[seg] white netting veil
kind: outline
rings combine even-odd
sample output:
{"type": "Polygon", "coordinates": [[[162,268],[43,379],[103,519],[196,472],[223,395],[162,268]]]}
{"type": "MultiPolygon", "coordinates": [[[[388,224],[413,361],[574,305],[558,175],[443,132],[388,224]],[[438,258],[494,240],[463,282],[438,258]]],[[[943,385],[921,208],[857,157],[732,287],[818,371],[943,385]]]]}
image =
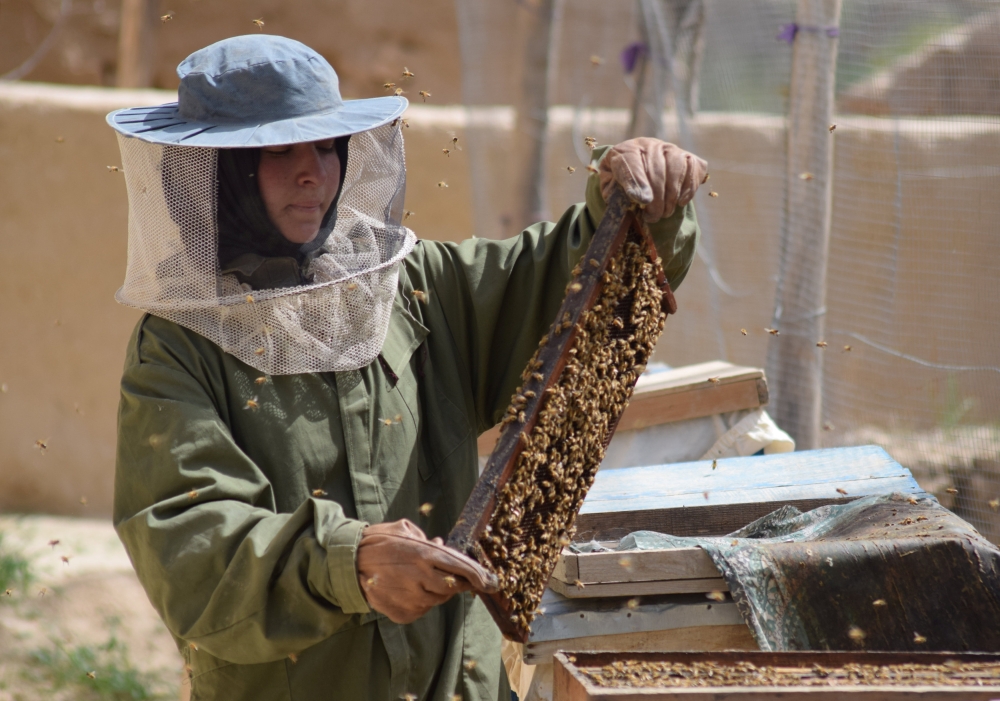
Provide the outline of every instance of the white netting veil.
{"type": "Polygon", "coordinates": [[[350,136],[348,158],[332,232],[302,267],[303,285],[257,289],[220,270],[218,248],[218,149],[155,144],[119,134],[119,140],[129,200],[129,229],[126,280],[115,296],[119,302],[171,320],[202,335],[253,368],[272,375],[353,370],[366,366],[378,356],[386,335],[397,287],[399,263],[414,247],[417,237],[401,223],[406,179],[403,141],[399,121],[350,136]]]}

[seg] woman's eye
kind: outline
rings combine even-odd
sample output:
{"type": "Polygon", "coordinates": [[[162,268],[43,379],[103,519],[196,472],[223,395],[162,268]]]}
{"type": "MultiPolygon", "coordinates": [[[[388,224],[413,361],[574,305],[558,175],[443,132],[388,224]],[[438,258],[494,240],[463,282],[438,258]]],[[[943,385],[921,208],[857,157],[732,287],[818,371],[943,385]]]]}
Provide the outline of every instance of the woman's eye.
{"type": "Polygon", "coordinates": [[[329,153],[335,150],[336,145],[336,141],[330,141],[328,142],[321,142],[317,143],[317,149],[320,151],[329,153]]]}
{"type": "Polygon", "coordinates": [[[277,149],[264,149],[264,153],[271,156],[278,156],[285,155],[291,152],[291,148],[281,148],[277,149]]]}

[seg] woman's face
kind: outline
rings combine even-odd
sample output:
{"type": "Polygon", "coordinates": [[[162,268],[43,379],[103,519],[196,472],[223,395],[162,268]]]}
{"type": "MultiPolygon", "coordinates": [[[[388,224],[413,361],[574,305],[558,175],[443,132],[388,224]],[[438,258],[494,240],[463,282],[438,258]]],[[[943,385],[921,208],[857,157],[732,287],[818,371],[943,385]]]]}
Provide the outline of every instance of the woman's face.
{"type": "Polygon", "coordinates": [[[313,240],[317,235],[324,216],[334,199],[340,186],[341,166],[334,139],[329,140],[263,148],[257,177],[259,190],[269,217],[285,238],[294,243],[304,244],[313,240]]]}

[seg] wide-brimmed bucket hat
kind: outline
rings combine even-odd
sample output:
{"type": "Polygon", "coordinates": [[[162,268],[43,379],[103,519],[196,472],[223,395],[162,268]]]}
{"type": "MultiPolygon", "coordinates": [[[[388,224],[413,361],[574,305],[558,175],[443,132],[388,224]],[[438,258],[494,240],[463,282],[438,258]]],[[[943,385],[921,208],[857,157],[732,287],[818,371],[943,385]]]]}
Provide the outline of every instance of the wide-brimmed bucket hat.
{"type": "Polygon", "coordinates": [[[153,143],[215,148],[261,147],[322,140],[366,131],[388,123],[400,116],[409,104],[404,97],[392,96],[344,101],[340,95],[338,75],[321,55],[298,41],[274,35],[248,35],[225,39],[193,53],[177,67],[180,83],[177,102],[156,106],[117,110],[107,116],[108,123],[119,133],[153,143]]]}

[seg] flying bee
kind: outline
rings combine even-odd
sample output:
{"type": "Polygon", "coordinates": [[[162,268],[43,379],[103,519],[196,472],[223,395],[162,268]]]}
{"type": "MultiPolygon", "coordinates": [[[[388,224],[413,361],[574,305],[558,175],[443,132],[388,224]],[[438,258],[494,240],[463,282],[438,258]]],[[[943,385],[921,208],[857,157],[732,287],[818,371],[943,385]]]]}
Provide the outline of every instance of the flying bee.
{"type": "Polygon", "coordinates": [[[799,174],[799,179],[806,181],[811,181],[815,179],[815,175],[810,172],[804,172],[799,174]]]}
{"type": "Polygon", "coordinates": [[[159,17],[161,23],[166,23],[172,20],[175,15],[174,11],[168,11],[167,13],[159,17]]]}
{"type": "Polygon", "coordinates": [[[262,18],[260,18],[252,20],[252,23],[262,32],[263,26],[264,28],[265,23],[262,18]]]}
{"type": "Polygon", "coordinates": [[[34,443],[34,447],[39,450],[42,455],[44,455],[49,446],[49,439],[37,439],[34,443]]]}
{"type": "Polygon", "coordinates": [[[323,497],[329,495],[326,491],[320,488],[312,489],[311,495],[315,497],[323,497]]]}
{"type": "Polygon", "coordinates": [[[394,420],[397,423],[401,423],[403,418],[402,414],[399,414],[395,415],[394,420]]]}
{"type": "Polygon", "coordinates": [[[713,459],[712,464],[712,470],[718,469],[717,468],[717,459],[713,459]]]}
{"type": "Polygon", "coordinates": [[[908,503],[912,505],[917,505],[918,501],[915,497],[911,496],[907,499],[908,503]]]}
{"type": "Polygon", "coordinates": [[[624,569],[630,571],[632,566],[632,562],[630,558],[623,556],[618,559],[618,565],[624,569]]]}
{"type": "Polygon", "coordinates": [[[740,331],[742,336],[747,336],[748,334],[747,330],[745,328],[741,328],[740,331]]]}
{"type": "Polygon", "coordinates": [[[96,679],[97,673],[96,675],[96,671],[87,671],[86,676],[90,679],[96,679]]]}
{"type": "Polygon", "coordinates": [[[958,493],[957,489],[953,487],[949,487],[944,490],[949,494],[953,494],[953,495],[958,493]]]}
{"type": "Polygon", "coordinates": [[[581,589],[585,588],[585,585],[581,580],[578,579],[574,580],[574,586],[579,589],[581,589]]]}
{"type": "Polygon", "coordinates": [[[725,593],[721,591],[712,591],[705,594],[707,599],[714,601],[719,602],[724,602],[726,598],[725,593]]]}
{"type": "Polygon", "coordinates": [[[597,146],[597,141],[596,137],[587,136],[583,138],[584,143],[588,148],[593,149],[597,146]]]}
{"type": "Polygon", "coordinates": [[[265,352],[265,348],[263,347],[258,347],[258,348],[254,350],[254,354],[258,356],[262,356],[265,352]]]}
{"type": "Polygon", "coordinates": [[[446,148],[443,148],[442,151],[446,157],[449,157],[450,159],[450,149],[446,148]]]}
{"type": "Polygon", "coordinates": [[[193,500],[193,499],[197,498],[198,494],[198,490],[193,489],[188,492],[187,493],[188,498],[193,500]]]}
{"type": "Polygon", "coordinates": [[[405,65],[402,74],[403,79],[407,78],[411,78],[415,77],[415,74],[411,72],[405,65]]]}
{"type": "Polygon", "coordinates": [[[592,163],[591,163],[586,166],[586,171],[587,169],[588,173],[595,174],[599,173],[599,169],[592,163]]]}
{"type": "Polygon", "coordinates": [[[400,697],[404,701],[418,701],[419,697],[415,694],[411,693],[405,693],[400,697]]]}
{"type": "Polygon", "coordinates": [[[589,59],[592,66],[596,68],[602,65],[605,61],[605,59],[597,54],[592,54],[589,59]]]}
{"type": "Polygon", "coordinates": [[[829,344],[825,341],[817,341],[816,346],[822,349],[825,349],[828,345],[829,344]]]}
{"type": "Polygon", "coordinates": [[[47,593],[47,589],[46,587],[42,587],[38,592],[38,596],[43,596],[47,593]]]}
{"type": "Polygon", "coordinates": [[[293,664],[297,664],[298,660],[298,655],[295,653],[290,653],[288,654],[288,658],[292,663],[293,664]]]}
{"type": "Polygon", "coordinates": [[[631,598],[626,602],[626,606],[631,610],[637,609],[640,603],[638,598],[631,598]]]}
{"type": "Polygon", "coordinates": [[[463,150],[459,144],[459,137],[454,134],[454,132],[450,132],[452,137],[451,140],[452,148],[458,150],[463,150]]]}
{"type": "Polygon", "coordinates": [[[419,508],[419,512],[424,516],[428,516],[434,508],[433,504],[429,502],[422,504],[419,508]]]}
{"type": "Polygon", "coordinates": [[[449,588],[454,588],[457,581],[455,577],[451,575],[445,575],[443,578],[444,581],[449,588]]]}
{"type": "MultiPolygon", "coordinates": [[[[400,96],[404,94],[404,90],[401,88],[397,88],[393,91],[394,96],[400,96]]],[[[404,123],[405,125],[405,121],[404,119],[404,123]]]]}
{"type": "Polygon", "coordinates": [[[403,217],[403,221],[404,221],[415,214],[414,212],[409,210],[405,210],[404,213],[403,217]]]}
{"type": "Polygon", "coordinates": [[[988,501],[989,507],[995,512],[1000,510],[1000,499],[993,499],[988,501]]]}
{"type": "Polygon", "coordinates": [[[72,556],[64,555],[61,558],[62,562],[67,565],[69,564],[71,557],[72,556]]]}
{"type": "Polygon", "coordinates": [[[582,284],[578,283],[571,283],[569,286],[569,290],[573,292],[578,292],[582,290],[582,284]]]}
{"type": "Polygon", "coordinates": [[[383,88],[386,90],[393,90],[396,86],[396,84],[392,82],[387,82],[383,84],[383,88]]]}
{"type": "Polygon", "coordinates": [[[254,298],[251,294],[247,294],[245,297],[245,301],[250,304],[254,303],[255,302],[254,298]]]}
{"type": "Polygon", "coordinates": [[[123,172],[123,171],[120,167],[112,165],[107,166],[107,168],[108,172],[116,173],[123,172]]]}
{"type": "Polygon", "coordinates": [[[828,131],[831,133],[832,133],[836,130],[837,126],[836,124],[832,124],[828,127],[828,131]]]}
{"type": "Polygon", "coordinates": [[[830,431],[834,430],[835,426],[832,423],[828,422],[824,422],[822,425],[822,429],[825,431],[830,431]]]}
{"type": "Polygon", "coordinates": [[[9,597],[12,596],[13,593],[13,589],[7,588],[5,591],[5,595],[9,597]]]}
{"type": "Polygon", "coordinates": [[[392,419],[386,418],[384,419],[380,419],[381,422],[386,426],[391,426],[393,422],[392,423],[392,419]]]}
{"type": "Polygon", "coordinates": [[[851,626],[848,631],[848,637],[856,643],[860,643],[865,639],[866,635],[864,631],[857,626],[851,626]]]}
{"type": "Polygon", "coordinates": [[[346,289],[349,291],[353,291],[358,289],[358,283],[354,282],[351,282],[346,285],[346,289]]]}
{"type": "Polygon", "coordinates": [[[250,410],[256,412],[260,407],[257,395],[247,400],[243,410],[250,410]]]}
{"type": "Polygon", "coordinates": [[[710,197],[714,198],[718,198],[719,197],[719,193],[715,191],[711,191],[708,193],[710,197]]]}
{"type": "Polygon", "coordinates": [[[841,488],[836,488],[836,492],[842,495],[846,495],[845,496],[849,493],[847,491],[841,488]]]}
{"type": "Polygon", "coordinates": [[[852,350],[852,346],[848,345],[844,345],[843,348],[843,352],[849,352],[852,350]]]}
{"type": "Polygon", "coordinates": [[[430,92],[424,90],[420,90],[418,94],[422,97],[423,102],[426,102],[427,98],[432,96],[430,92]]]}
{"type": "Polygon", "coordinates": [[[402,120],[400,120],[404,128],[409,128],[409,124],[407,119],[403,118],[400,119],[402,120]]]}
{"type": "Polygon", "coordinates": [[[926,643],[927,639],[923,636],[916,632],[914,632],[914,639],[913,639],[915,644],[921,644],[926,643]]]}
{"type": "Polygon", "coordinates": [[[449,187],[446,181],[440,181],[437,183],[437,187],[442,188],[447,188],[449,187]]]}
{"type": "Polygon", "coordinates": [[[53,539],[48,542],[48,545],[54,549],[55,546],[59,545],[61,541],[58,539],[53,539]]]}
{"type": "Polygon", "coordinates": [[[721,378],[719,377],[709,377],[707,381],[712,384],[718,386],[721,382],[721,378]]]}
{"type": "Polygon", "coordinates": [[[471,659],[466,661],[463,665],[466,670],[470,672],[476,668],[477,664],[476,660],[471,659]]]}
{"type": "Polygon", "coordinates": [[[873,606],[877,608],[883,607],[887,607],[887,602],[883,599],[877,599],[872,602],[873,606]]]}
{"type": "Polygon", "coordinates": [[[780,335],[780,331],[778,329],[770,328],[765,327],[765,331],[771,335],[776,336],[780,335]]]}
{"type": "Polygon", "coordinates": [[[567,172],[571,174],[575,173],[575,167],[569,166],[566,167],[567,172]]]}
{"type": "Polygon", "coordinates": [[[254,380],[255,384],[259,386],[264,384],[268,381],[268,377],[266,375],[262,375],[254,380]]]}
{"type": "Polygon", "coordinates": [[[420,302],[426,303],[427,299],[427,293],[421,290],[413,290],[412,294],[415,299],[420,302]]]}

